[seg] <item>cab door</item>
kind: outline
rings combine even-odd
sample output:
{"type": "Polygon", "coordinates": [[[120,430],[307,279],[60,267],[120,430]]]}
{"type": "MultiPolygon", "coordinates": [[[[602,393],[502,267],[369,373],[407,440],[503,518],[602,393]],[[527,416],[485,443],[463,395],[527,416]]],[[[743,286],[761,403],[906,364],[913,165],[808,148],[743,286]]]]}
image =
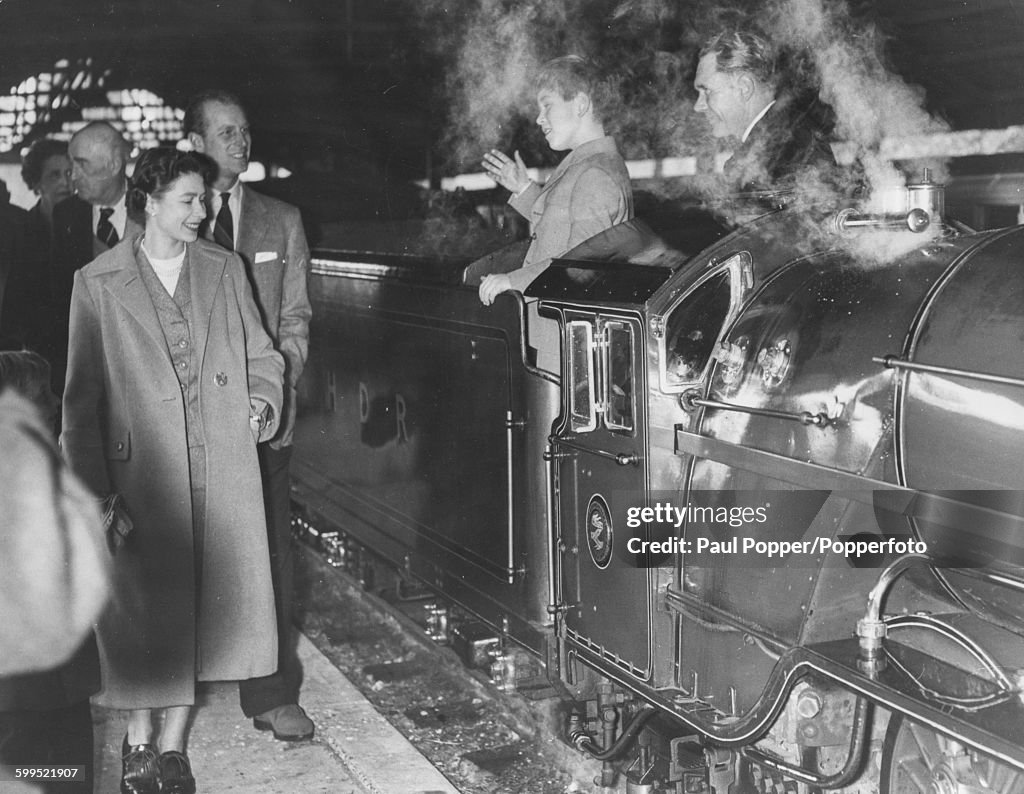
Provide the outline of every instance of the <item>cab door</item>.
{"type": "Polygon", "coordinates": [[[562,424],[553,439],[555,505],[558,510],[556,546],[560,564],[559,580],[563,635],[577,653],[603,659],[636,678],[648,679],[651,665],[650,630],[651,603],[648,570],[637,566],[637,558],[626,546],[632,534],[625,525],[628,508],[646,505],[647,477],[644,387],[646,382],[642,315],[589,315],[567,312],[565,326],[567,358],[563,385],[564,407],[562,424]]]}

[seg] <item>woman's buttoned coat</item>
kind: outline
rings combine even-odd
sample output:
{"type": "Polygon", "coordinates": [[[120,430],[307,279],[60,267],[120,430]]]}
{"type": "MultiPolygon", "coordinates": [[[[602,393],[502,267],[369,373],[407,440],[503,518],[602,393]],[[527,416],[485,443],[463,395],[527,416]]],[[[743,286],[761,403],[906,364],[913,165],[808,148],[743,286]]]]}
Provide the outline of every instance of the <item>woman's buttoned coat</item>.
{"type": "Polygon", "coordinates": [[[250,419],[250,397],[262,399],[280,416],[283,362],[263,329],[240,258],[202,239],[185,246],[190,286],[192,356],[198,356],[198,401],[205,441],[205,484],[205,522],[200,555],[195,546],[184,390],[176,376],[156,309],[142,278],[138,261],[139,237],[122,242],[75,274],[70,316],[69,359],[63,407],[62,448],[72,468],[98,496],[119,493],[135,526],[114,559],[114,598],[97,626],[103,681],[100,704],[123,709],[193,704],[195,680],[235,680],[271,674],[277,667],[277,640],[260,474],[250,419]]]}

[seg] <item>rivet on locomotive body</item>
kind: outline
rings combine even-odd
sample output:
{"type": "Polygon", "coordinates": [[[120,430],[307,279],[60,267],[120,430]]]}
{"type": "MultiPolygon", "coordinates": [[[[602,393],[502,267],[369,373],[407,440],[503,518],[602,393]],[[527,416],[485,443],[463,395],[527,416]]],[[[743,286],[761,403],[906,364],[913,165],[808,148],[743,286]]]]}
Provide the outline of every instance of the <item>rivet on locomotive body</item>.
{"type": "Polygon", "coordinates": [[[731,342],[722,340],[714,354],[720,364],[718,372],[718,377],[724,386],[738,386],[741,381],[751,340],[748,335],[741,335],[731,342]]]}
{"type": "Polygon", "coordinates": [[[607,503],[601,495],[595,494],[590,499],[586,512],[586,522],[585,533],[591,558],[597,568],[602,569],[607,568],[612,558],[614,536],[611,515],[607,503]]]}
{"type": "Polygon", "coordinates": [[[772,344],[761,349],[757,356],[757,362],[762,371],[762,382],[766,390],[773,390],[782,384],[789,372],[792,358],[792,345],[789,339],[784,337],[778,339],[772,344]]]}

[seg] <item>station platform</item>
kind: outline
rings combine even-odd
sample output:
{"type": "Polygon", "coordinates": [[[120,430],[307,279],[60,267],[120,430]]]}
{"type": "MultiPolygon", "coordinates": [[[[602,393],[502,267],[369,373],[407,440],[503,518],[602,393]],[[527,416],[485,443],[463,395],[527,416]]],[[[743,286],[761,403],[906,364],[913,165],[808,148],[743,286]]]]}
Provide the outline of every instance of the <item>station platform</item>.
{"type": "MultiPolygon", "coordinates": [[[[266,794],[454,794],[460,793],[424,756],[381,716],[350,681],[305,637],[299,636],[298,654],[304,670],[301,704],[317,725],[317,733],[311,741],[290,743],[275,740],[270,733],[258,732],[239,709],[237,683],[200,685],[188,747],[199,792],[266,794]]],[[[94,708],[97,778],[95,788],[96,794],[116,794],[119,790],[121,745],[127,723],[124,714],[94,708]]]]}

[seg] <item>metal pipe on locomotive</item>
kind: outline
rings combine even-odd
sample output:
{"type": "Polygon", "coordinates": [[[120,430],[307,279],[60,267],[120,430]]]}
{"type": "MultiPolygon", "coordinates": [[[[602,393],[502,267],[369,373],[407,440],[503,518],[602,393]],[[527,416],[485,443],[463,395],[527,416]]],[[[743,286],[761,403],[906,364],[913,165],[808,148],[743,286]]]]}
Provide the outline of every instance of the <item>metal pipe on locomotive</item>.
{"type": "Polygon", "coordinates": [[[1024,396],[1024,229],[962,235],[942,224],[940,191],[928,181],[894,233],[891,219],[799,208],[772,212],[684,260],[618,229],[586,248],[605,262],[558,261],[528,291],[563,328],[562,388],[529,363],[521,297],[505,295],[490,309],[427,262],[320,252],[311,286],[316,312],[297,435],[295,503],[300,523],[318,533],[320,546],[366,548],[433,590],[447,606],[433,609],[435,627],[474,664],[493,664],[508,689],[546,682],[571,700],[567,740],[606,762],[603,786],[621,775],[629,792],[935,792],[1024,792],[1024,543],[1022,539],[1024,396]]]}

